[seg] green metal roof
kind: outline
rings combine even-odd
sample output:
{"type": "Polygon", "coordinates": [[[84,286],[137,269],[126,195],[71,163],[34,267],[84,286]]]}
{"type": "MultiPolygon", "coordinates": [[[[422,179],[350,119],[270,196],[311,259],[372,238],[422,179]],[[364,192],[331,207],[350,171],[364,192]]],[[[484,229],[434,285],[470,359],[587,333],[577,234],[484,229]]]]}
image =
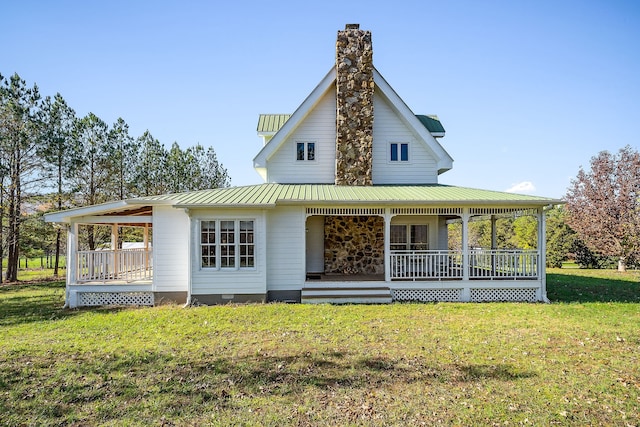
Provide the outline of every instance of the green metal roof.
{"type": "Polygon", "coordinates": [[[260,114],[257,129],[258,133],[267,132],[271,132],[275,133],[280,129],[291,116],[290,114],[260,114]]]}
{"type": "Polygon", "coordinates": [[[415,115],[430,133],[445,133],[445,130],[439,119],[436,115],[415,115]]]}
{"type": "MultiPolygon", "coordinates": [[[[291,116],[290,114],[260,114],[257,127],[257,131],[260,133],[269,132],[277,132],[291,116]]],[[[436,115],[415,115],[430,133],[445,133],[445,130],[439,119],[436,115]]]]}
{"type": "Polygon", "coordinates": [[[273,207],[279,204],[299,204],[380,205],[411,205],[422,204],[455,205],[486,205],[491,204],[517,206],[542,206],[553,203],[559,203],[558,200],[535,196],[435,184],[431,185],[392,185],[370,186],[339,186],[328,184],[261,184],[257,185],[214,189],[140,198],[130,202],[143,203],[170,203],[178,207],[273,207]]]}

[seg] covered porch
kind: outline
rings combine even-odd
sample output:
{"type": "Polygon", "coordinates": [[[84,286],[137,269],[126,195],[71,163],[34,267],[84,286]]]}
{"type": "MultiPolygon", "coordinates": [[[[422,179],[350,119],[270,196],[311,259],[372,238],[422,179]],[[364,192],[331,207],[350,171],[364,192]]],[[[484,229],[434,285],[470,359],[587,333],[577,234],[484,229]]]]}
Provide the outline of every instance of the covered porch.
{"type": "Polygon", "coordinates": [[[68,254],[67,269],[67,304],[72,307],[79,306],[124,305],[154,305],[153,284],[153,254],[151,234],[153,221],[152,208],[148,206],[143,206],[76,217],[69,222],[67,241],[68,254]]]}
{"type": "Polygon", "coordinates": [[[468,207],[355,209],[307,209],[307,275],[301,295],[302,302],[379,302],[404,301],[546,301],[544,266],[545,237],[545,217],[543,208],[514,207],[468,207]],[[514,248],[500,248],[496,236],[496,221],[502,217],[512,217],[528,215],[536,219],[536,243],[534,249],[514,248]],[[311,217],[324,217],[323,223],[333,223],[326,217],[337,217],[341,226],[354,221],[343,220],[344,216],[356,216],[362,218],[355,222],[369,224],[375,230],[345,229],[344,233],[351,236],[337,239],[343,243],[336,249],[331,242],[336,238],[325,234],[335,233],[335,227],[324,227],[321,234],[311,217]],[[490,224],[491,240],[489,247],[477,247],[470,242],[469,224],[475,221],[486,221],[490,224]],[[322,240],[324,272],[319,270],[320,261],[316,254],[314,261],[314,246],[319,247],[318,240],[322,240]],[[450,224],[457,224],[461,229],[458,243],[450,235],[450,224]],[[351,245],[354,235],[363,235],[366,243],[351,245]],[[373,234],[379,238],[378,247],[370,241],[373,234]],[[374,259],[361,260],[368,256],[374,259]],[[367,220],[374,216],[378,220],[367,220]]]}

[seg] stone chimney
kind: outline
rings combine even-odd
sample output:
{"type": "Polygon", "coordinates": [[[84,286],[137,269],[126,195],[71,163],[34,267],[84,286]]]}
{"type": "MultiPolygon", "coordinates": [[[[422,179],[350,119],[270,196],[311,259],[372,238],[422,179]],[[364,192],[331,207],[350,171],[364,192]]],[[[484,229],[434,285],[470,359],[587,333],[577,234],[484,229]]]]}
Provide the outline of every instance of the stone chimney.
{"type": "Polygon", "coordinates": [[[336,47],[336,82],[337,104],[336,143],[336,168],[335,185],[372,185],[373,104],[374,87],[371,32],[358,29],[360,24],[347,24],[344,31],[338,31],[336,47]]]}

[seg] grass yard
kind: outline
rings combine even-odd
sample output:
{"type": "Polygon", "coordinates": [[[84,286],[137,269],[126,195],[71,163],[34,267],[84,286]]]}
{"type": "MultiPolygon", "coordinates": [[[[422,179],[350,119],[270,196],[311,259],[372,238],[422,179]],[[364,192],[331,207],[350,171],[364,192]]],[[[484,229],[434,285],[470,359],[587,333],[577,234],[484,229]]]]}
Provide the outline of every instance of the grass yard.
{"type": "Polygon", "coordinates": [[[555,304],[492,303],[488,304],[395,304],[380,306],[354,306],[263,304],[184,308],[174,306],[134,309],[63,310],[64,284],[0,286],[0,424],[11,426],[34,425],[443,425],[640,425],[640,287],[636,273],[608,277],[557,270],[549,273],[549,293],[555,304]]]}

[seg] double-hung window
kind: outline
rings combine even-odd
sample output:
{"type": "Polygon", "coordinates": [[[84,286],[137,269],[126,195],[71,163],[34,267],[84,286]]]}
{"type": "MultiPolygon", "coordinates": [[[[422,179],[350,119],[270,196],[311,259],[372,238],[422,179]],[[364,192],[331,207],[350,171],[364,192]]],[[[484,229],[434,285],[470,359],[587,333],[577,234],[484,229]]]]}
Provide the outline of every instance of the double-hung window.
{"type": "Polygon", "coordinates": [[[392,224],[390,230],[390,249],[395,251],[410,250],[428,250],[428,226],[425,224],[408,224],[396,225],[392,224]]]}
{"type": "Polygon", "coordinates": [[[406,162],[409,160],[409,143],[396,143],[394,142],[389,144],[390,150],[390,158],[389,156],[390,161],[395,162],[399,161],[406,162]]]}
{"type": "Polygon", "coordinates": [[[296,142],[296,160],[300,161],[304,160],[308,160],[310,161],[315,160],[315,142],[296,142]]]}
{"type": "Polygon", "coordinates": [[[201,268],[228,269],[234,269],[255,268],[254,220],[202,220],[200,224],[200,232],[201,238],[200,242],[201,268]]]}

